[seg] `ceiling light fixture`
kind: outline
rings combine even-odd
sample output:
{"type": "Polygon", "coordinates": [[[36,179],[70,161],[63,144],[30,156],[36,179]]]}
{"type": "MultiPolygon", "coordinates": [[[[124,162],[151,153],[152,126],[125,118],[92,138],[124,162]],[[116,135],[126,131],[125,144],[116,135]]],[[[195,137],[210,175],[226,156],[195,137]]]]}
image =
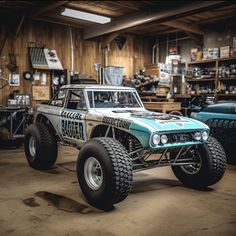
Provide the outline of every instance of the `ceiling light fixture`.
{"type": "Polygon", "coordinates": [[[85,21],[89,21],[97,23],[103,24],[107,23],[111,21],[111,18],[95,14],[85,12],[77,10],[69,9],[70,8],[65,8],[61,14],[61,15],[71,17],[78,19],[85,20],[85,21]]]}

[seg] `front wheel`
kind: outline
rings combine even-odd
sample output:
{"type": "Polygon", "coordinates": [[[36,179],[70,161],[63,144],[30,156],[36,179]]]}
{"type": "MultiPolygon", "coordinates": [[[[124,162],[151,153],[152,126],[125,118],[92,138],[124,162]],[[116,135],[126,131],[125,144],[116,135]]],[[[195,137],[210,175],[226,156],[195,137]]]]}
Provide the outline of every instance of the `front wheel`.
{"type": "Polygon", "coordinates": [[[204,144],[192,148],[186,155],[192,159],[196,161],[196,164],[177,166],[172,166],[172,169],[175,175],[184,185],[195,188],[205,188],[214,184],[218,182],[223,176],[225,171],[226,165],[226,156],[223,148],[219,142],[213,137],[209,137],[208,141],[204,144]]]}
{"type": "Polygon", "coordinates": [[[86,142],[80,151],[77,162],[77,171],[78,181],[80,185],[82,191],[85,197],[90,204],[98,208],[106,210],[111,208],[113,204],[123,201],[128,195],[132,188],[132,163],[130,159],[126,150],[121,143],[114,139],[105,137],[95,138],[86,142]]]}

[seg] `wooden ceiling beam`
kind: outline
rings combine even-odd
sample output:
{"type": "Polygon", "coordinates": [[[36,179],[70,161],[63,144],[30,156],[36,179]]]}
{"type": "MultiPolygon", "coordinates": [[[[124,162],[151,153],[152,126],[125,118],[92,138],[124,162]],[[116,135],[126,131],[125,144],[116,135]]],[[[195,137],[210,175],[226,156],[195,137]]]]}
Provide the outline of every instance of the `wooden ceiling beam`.
{"type": "Polygon", "coordinates": [[[51,4],[47,4],[47,6],[41,8],[32,13],[31,16],[34,17],[40,15],[41,15],[55,9],[64,5],[70,2],[71,1],[55,1],[55,2],[51,4]]]}
{"type": "Polygon", "coordinates": [[[138,26],[132,27],[132,30],[128,29],[123,30],[122,32],[137,31],[141,31],[145,32],[150,31],[160,31],[164,30],[169,29],[169,27],[161,24],[159,23],[154,23],[154,22],[150,24],[145,24],[138,26]]]}
{"type": "Polygon", "coordinates": [[[199,25],[211,23],[218,21],[219,21],[231,18],[231,17],[235,17],[235,12],[231,12],[233,13],[228,13],[222,16],[222,15],[220,16],[209,18],[205,20],[201,20],[200,22],[193,22],[193,24],[197,24],[199,25]]]}
{"type": "Polygon", "coordinates": [[[90,5],[90,4],[78,1],[76,2],[71,2],[67,4],[66,3],[66,7],[75,9],[76,10],[84,10],[84,11],[98,14],[102,14],[108,16],[119,16],[122,14],[117,11],[113,11],[115,10],[106,9],[104,6],[100,6],[90,5]]]}
{"type": "Polygon", "coordinates": [[[31,19],[34,19],[32,20],[47,22],[51,23],[56,24],[62,25],[69,26],[80,29],[81,31],[81,26],[75,23],[68,22],[64,21],[61,21],[57,19],[45,17],[41,18],[39,17],[35,17],[31,19]]]}
{"type": "Polygon", "coordinates": [[[151,11],[147,12],[147,11],[139,13],[126,15],[118,18],[118,19],[106,24],[99,26],[94,27],[90,27],[84,30],[83,35],[84,39],[94,38],[95,37],[129,28],[146,23],[156,21],[162,22],[180,18],[181,17],[197,13],[198,12],[202,12],[209,9],[213,9],[221,7],[231,3],[228,1],[201,1],[199,2],[197,1],[189,5],[183,6],[181,5],[177,8],[171,10],[169,9],[161,12],[151,11]]]}
{"type": "Polygon", "coordinates": [[[111,4],[121,7],[123,7],[133,10],[137,10],[135,11],[140,10],[139,7],[135,6],[137,5],[129,4],[128,2],[124,1],[120,2],[122,1],[112,1],[111,4]]]}
{"type": "Polygon", "coordinates": [[[17,37],[20,31],[22,26],[25,19],[25,16],[22,16],[20,21],[17,27],[15,35],[17,37]]]}
{"type": "Polygon", "coordinates": [[[189,32],[185,32],[187,35],[188,36],[198,45],[201,47],[203,47],[203,36],[201,35],[197,35],[189,32]]]}
{"type": "Polygon", "coordinates": [[[109,43],[119,35],[119,32],[115,32],[113,33],[108,36],[102,41],[101,46],[102,48],[106,48],[109,43]]]}
{"type": "Polygon", "coordinates": [[[178,29],[180,29],[180,30],[188,32],[193,33],[200,35],[204,35],[204,33],[199,26],[195,25],[195,26],[187,24],[177,21],[169,21],[162,23],[163,25],[178,29]]]}
{"type": "Polygon", "coordinates": [[[56,23],[56,21],[63,22],[70,25],[70,24],[73,25],[77,25],[77,27],[83,28],[88,27],[91,23],[86,21],[80,20],[73,18],[68,17],[56,14],[51,14],[49,15],[44,15],[36,17],[34,17],[31,19],[36,19],[37,17],[37,20],[41,19],[44,20],[45,18],[51,20],[55,21],[56,23]]]}
{"type": "Polygon", "coordinates": [[[180,32],[180,30],[178,29],[172,29],[168,30],[156,32],[148,33],[144,35],[151,36],[159,36],[173,33],[180,32]]]}
{"type": "Polygon", "coordinates": [[[0,38],[0,56],[4,48],[5,44],[7,40],[7,34],[6,29],[4,25],[1,25],[0,38]]]}

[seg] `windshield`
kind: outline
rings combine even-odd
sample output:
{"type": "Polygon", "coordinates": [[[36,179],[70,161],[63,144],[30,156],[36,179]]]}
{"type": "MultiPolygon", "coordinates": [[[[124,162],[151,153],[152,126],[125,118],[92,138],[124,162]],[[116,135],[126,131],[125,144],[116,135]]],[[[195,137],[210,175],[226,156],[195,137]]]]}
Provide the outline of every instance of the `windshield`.
{"type": "Polygon", "coordinates": [[[101,90],[97,91],[89,91],[87,92],[89,101],[90,108],[142,108],[142,105],[136,93],[132,91],[110,91],[101,90]]]}

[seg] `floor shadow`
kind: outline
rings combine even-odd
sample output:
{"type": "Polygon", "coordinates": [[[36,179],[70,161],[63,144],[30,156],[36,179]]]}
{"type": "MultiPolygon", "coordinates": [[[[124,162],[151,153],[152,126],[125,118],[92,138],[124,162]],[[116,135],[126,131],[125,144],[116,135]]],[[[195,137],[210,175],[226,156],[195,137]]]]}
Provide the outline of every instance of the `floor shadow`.
{"type": "Polygon", "coordinates": [[[69,162],[57,164],[57,166],[71,172],[76,172],[76,162],[74,161],[70,161],[72,162],[69,162]]]}
{"type": "Polygon", "coordinates": [[[87,214],[93,212],[95,212],[96,211],[88,206],[87,206],[68,197],[52,193],[44,191],[39,191],[41,192],[36,192],[35,195],[41,198],[46,201],[51,205],[55,207],[59,210],[62,210],[68,212],[74,212],[83,214],[87,214]]]}
{"type": "Polygon", "coordinates": [[[37,207],[41,205],[39,204],[35,201],[35,198],[26,198],[28,199],[24,199],[22,200],[25,205],[32,207],[37,207]]]}
{"type": "Polygon", "coordinates": [[[229,153],[231,152],[227,153],[227,160],[228,164],[235,165],[236,165],[236,152],[235,151],[233,152],[229,153]]]}
{"type": "Polygon", "coordinates": [[[133,189],[131,193],[147,192],[148,191],[158,190],[165,189],[178,186],[183,186],[180,182],[176,180],[164,179],[142,179],[144,180],[138,179],[140,180],[135,180],[133,183],[133,189]]]}
{"type": "Polygon", "coordinates": [[[212,188],[207,186],[205,187],[200,187],[202,186],[198,187],[199,186],[194,187],[190,187],[186,186],[186,188],[190,188],[198,191],[205,192],[209,192],[214,191],[216,190],[212,188]]]}
{"type": "Polygon", "coordinates": [[[43,170],[41,171],[47,173],[52,174],[60,174],[63,172],[59,170],[55,167],[56,168],[54,168],[47,170],[43,170]]]}
{"type": "Polygon", "coordinates": [[[133,189],[131,193],[137,193],[151,191],[166,189],[174,187],[181,187],[188,188],[199,191],[205,192],[214,191],[214,189],[210,187],[190,187],[183,185],[180,181],[176,180],[168,179],[138,179],[140,180],[135,180],[133,184],[133,189]]]}
{"type": "Polygon", "coordinates": [[[5,140],[1,139],[0,142],[0,150],[8,150],[6,149],[10,150],[23,149],[23,141],[22,139],[12,140],[5,140]]]}

